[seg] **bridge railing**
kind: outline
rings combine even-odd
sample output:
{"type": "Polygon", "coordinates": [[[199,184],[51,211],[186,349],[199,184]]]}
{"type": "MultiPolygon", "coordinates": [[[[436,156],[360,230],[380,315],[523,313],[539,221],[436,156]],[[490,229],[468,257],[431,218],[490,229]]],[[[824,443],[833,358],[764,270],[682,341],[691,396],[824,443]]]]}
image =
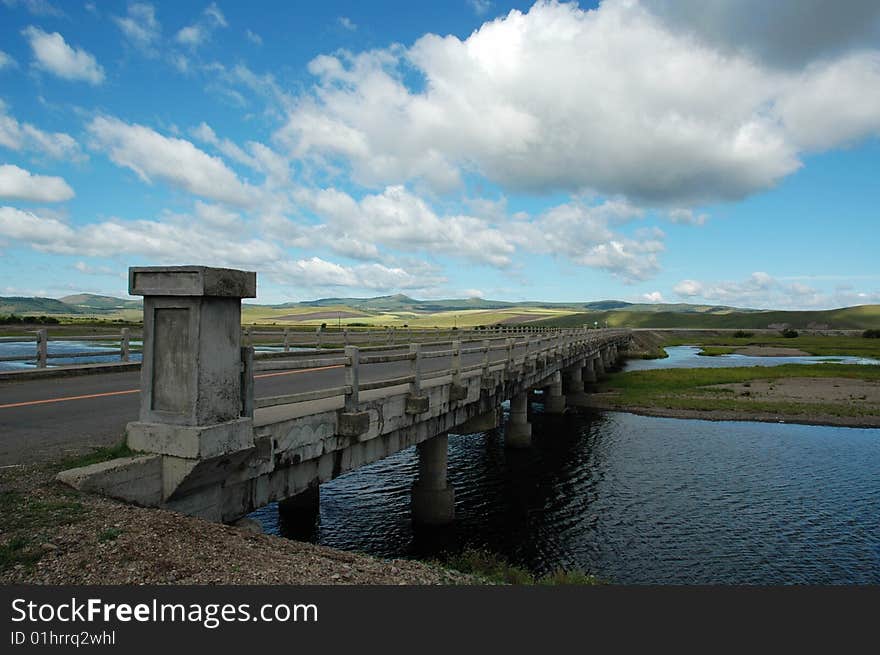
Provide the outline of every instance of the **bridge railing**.
{"type": "Polygon", "coordinates": [[[47,329],[43,328],[35,331],[33,336],[0,337],[0,343],[25,343],[34,342],[34,351],[30,354],[0,356],[0,362],[19,362],[32,363],[38,368],[48,368],[50,360],[67,359],[78,359],[113,356],[118,356],[118,363],[130,363],[132,354],[141,352],[141,334],[132,334],[130,328],[122,328],[118,334],[50,336],[47,329]],[[111,347],[96,350],[65,352],[52,352],[49,345],[53,342],[99,342],[111,347]]]}
{"type": "MultiPolygon", "coordinates": [[[[460,384],[462,380],[477,375],[488,376],[495,371],[513,372],[543,359],[561,357],[600,341],[628,334],[628,330],[598,330],[577,328],[546,333],[534,333],[515,337],[499,336],[479,340],[480,346],[464,347],[461,339],[439,344],[449,343],[451,348],[442,350],[423,350],[423,343],[410,343],[407,352],[389,353],[387,347],[362,348],[351,345],[344,347],[342,357],[298,358],[253,362],[253,346],[243,347],[243,362],[250,357],[251,365],[244,365],[242,389],[252,396],[243,400],[243,411],[251,407],[257,409],[315,401],[344,395],[345,411],[356,412],[362,392],[409,385],[409,393],[414,396],[420,395],[423,381],[450,376],[454,384],[460,384]],[[344,366],[344,385],[277,396],[253,398],[253,376],[256,371],[313,369],[344,366]],[[409,373],[361,383],[362,365],[409,362],[409,373]],[[451,358],[451,366],[429,371],[424,369],[424,361],[436,358],[451,358]],[[479,363],[462,366],[462,355],[482,354],[479,363]],[[498,352],[504,352],[502,359],[493,359],[491,355],[498,352]],[[524,347],[524,351],[521,355],[516,352],[524,347]]],[[[435,346],[439,342],[427,342],[435,346]]]]}

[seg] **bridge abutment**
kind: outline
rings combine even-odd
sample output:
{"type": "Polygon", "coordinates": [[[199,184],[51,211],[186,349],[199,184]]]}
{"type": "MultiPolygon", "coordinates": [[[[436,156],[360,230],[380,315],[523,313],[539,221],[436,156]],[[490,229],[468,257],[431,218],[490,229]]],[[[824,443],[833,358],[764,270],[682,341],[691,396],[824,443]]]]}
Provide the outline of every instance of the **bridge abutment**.
{"type": "Polygon", "coordinates": [[[512,448],[526,448],[530,446],[532,442],[532,427],[528,420],[528,392],[513,395],[510,400],[510,411],[509,420],[505,432],[505,446],[512,448]]]}
{"type": "Polygon", "coordinates": [[[418,477],[413,485],[411,493],[411,510],[413,522],[428,525],[443,525],[454,521],[454,491],[448,484],[447,478],[448,456],[448,433],[443,433],[418,444],[419,468],[418,477]]]}

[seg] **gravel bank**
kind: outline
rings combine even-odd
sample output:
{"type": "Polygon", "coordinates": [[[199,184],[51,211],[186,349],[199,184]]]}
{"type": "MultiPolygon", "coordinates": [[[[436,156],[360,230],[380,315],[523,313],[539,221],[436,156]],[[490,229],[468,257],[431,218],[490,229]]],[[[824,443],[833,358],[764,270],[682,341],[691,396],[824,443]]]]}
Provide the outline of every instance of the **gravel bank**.
{"type": "Polygon", "coordinates": [[[19,466],[0,468],[0,584],[374,584],[397,585],[472,584],[480,580],[443,568],[411,560],[385,560],[217,524],[164,510],[144,509],[107,499],[71,491],[51,481],[55,469],[45,466],[19,466]]]}

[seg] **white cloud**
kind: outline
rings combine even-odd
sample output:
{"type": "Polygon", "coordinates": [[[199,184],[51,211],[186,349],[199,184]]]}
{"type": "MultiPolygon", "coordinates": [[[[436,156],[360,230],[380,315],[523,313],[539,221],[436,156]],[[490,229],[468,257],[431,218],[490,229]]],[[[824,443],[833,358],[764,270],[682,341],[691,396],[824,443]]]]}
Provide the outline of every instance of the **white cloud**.
{"type": "Polygon", "coordinates": [[[12,116],[7,113],[5,104],[0,100],[0,145],[13,150],[20,151],[25,150],[43,153],[55,159],[63,160],[81,161],[86,158],[77,142],[69,134],[58,132],[52,133],[46,132],[28,123],[20,123],[12,116]]]}
{"type": "Polygon", "coordinates": [[[649,292],[642,295],[643,300],[648,303],[661,303],[665,302],[663,295],[660,291],[652,291],[654,292],[649,292]]]}
{"type": "Polygon", "coordinates": [[[62,177],[36,175],[14,165],[0,165],[0,198],[41,202],[60,202],[68,200],[74,197],[74,192],[62,177]]]}
{"type": "Polygon", "coordinates": [[[848,49],[876,46],[880,30],[880,5],[874,0],[848,0],[842,3],[819,0],[714,0],[643,0],[642,4],[675,31],[683,31],[728,52],[740,52],[775,66],[797,68],[817,59],[833,57],[848,49]]]}
{"type": "Polygon", "coordinates": [[[345,16],[340,16],[337,21],[340,26],[344,29],[350,31],[357,31],[357,25],[349,18],[345,16]]]}
{"type": "Polygon", "coordinates": [[[1,50],[0,51],[0,70],[3,70],[5,68],[17,68],[17,62],[9,55],[1,50]]]}
{"type": "Polygon", "coordinates": [[[190,47],[194,49],[199,47],[209,40],[216,29],[220,27],[227,27],[228,24],[223,13],[215,3],[211,3],[208,7],[204,9],[200,17],[194,24],[187,26],[178,31],[175,38],[177,42],[190,47]]]}
{"type": "Polygon", "coordinates": [[[161,35],[161,26],[156,18],[154,5],[147,3],[133,3],[128,5],[127,15],[123,17],[114,16],[113,20],[131,43],[138,48],[148,52],[152,52],[152,48],[161,35]]]}
{"type": "Polygon", "coordinates": [[[248,40],[256,45],[260,46],[263,44],[263,40],[261,36],[255,32],[249,29],[245,30],[245,35],[248,40]]]}
{"type": "Polygon", "coordinates": [[[98,64],[94,56],[82,49],[70,47],[59,32],[48,33],[36,27],[29,26],[21,33],[27,38],[35,58],[35,67],[68,80],[85,81],[93,85],[100,85],[104,80],[105,76],[103,68],[98,64]]]}
{"type": "Polygon", "coordinates": [[[347,256],[372,260],[380,256],[376,244],[407,251],[416,250],[459,257],[496,266],[508,266],[516,247],[505,232],[482,219],[467,215],[438,216],[424,201],[401,186],[387,187],[381,194],[369,194],[357,201],[345,192],[330,188],[317,191],[301,190],[295,198],[326,222],[315,230],[315,236],[329,247],[347,256]]]}
{"type": "Polygon", "coordinates": [[[673,223],[700,226],[704,225],[709,218],[707,214],[703,213],[698,213],[690,209],[677,208],[669,211],[667,214],[669,218],[673,223]]]}
{"type": "Polygon", "coordinates": [[[147,127],[136,124],[129,124],[113,117],[97,117],[88,126],[88,130],[94,139],[96,147],[106,152],[117,165],[129,168],[147,183],[152,182],[153,178],[158,178],[199,196],[237,205],[247,205],[255,199],[255,189],[241,181],[236,175],[220,158],[211,156],[184,139],[166,137],[147,127]]]}
{"type": "Polygon", "coordinates": [[[753,272],[746,280],[738,281],[704,282],[690,279],[679,282],[673,289],[677,295],[691,302],[699,300],[709,303],[741,307],[786,309],[839,307],[844,305],[863,304],[880,301],[880,293],[856,292],[850,288],[838,289],[831,293],[820,290],[801,282],[789,282],[778,279],[764,272],[753,272]]]}
{"type": "Polygon", "coordinates": [[[93,266],[83,261],[78,261],[73,266],[74,269],[79,272],[87,275],[104,276],[118,276],[119,272],[118,271],[106,266],[93,266]]]}
{"type": "Polygon", "coordinates": [[[477,16],[483,16],[487,14],[493,3],[489,0],[468,0],[468,3],[471,7],[477,16]]]}
{"type": "Polygon", "coordinates": [[[2,0],[4,5],[10,8],[14,8],[18,6],[22,6],[32,14],[40,16],[48,16],[59,17],[64,15],[63,11],[47,0],[2,0]]]}
{"type": "MultiPolygon", "coordinates": [[[[381,292],[430,289],[446,282],[445,278],[432,272],[429,267],[415,265],[408,270],[402,267],[371,263],[348,266],[317,257],[292,259],[279,247],[277,238],[248,237],[228,230],[228,225],[208,217],[219,208],[201,205],[194,216],[165,216],[164,220],[123,220],[117,218],[73,227],[57,219],[9,207],[0,207],[0,237],[19,241],[39,251],[83,257],[119,257],[129,260],[133,257],[141,257],[158,264],[178,264],[182,262],[204,262],[214,266],[228,266],[256,270],[274,282],[295,288],[297,293],[343,288],[381,292]]],[[[82,262],[76,267],[83,272],[102,272],[82,262]]]]}
{"type": "Polygon", "coordinates": [[[710,202],[738,199],[771,187],[800,167],[803,149],[833,147],[876,133],[880,106],[880,71],[873,63],[876,49],[795,69],[778,69],[746,53],[719,48],[631,1],[607,0],[595,10],[582,10],[573,4],[539,2],[526,14],[516,11],[485,24],[464,40],[427,34],[411,46],[317,57],[308,68],[317,80],[311,95],[298,99],[275,138],[294,156],[328,172],[347,166],[356,182],[378,188],[416,180],[441,193],[460,187],[463,173],[479,173],[510,192],[593,192],[608,196],[622,195],[639,204],[668,208],[686,208],[710,202]],[[408,85],[403,81],[420,75],[424,84],[408,85]],[[818,98],[811,88],[830,90],[818,98]]]}

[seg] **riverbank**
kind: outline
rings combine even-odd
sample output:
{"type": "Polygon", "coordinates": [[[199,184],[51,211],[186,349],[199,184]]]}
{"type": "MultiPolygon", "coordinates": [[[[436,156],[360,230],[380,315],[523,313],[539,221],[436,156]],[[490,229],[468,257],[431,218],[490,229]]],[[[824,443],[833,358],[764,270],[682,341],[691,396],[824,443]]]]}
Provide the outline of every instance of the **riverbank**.
{"type": "Polygon", "coordinates": [[[880,427],[880,367],[836,364],[803,365],[795,364],[772,367],[704,368],[661,369],[615,373],[599,384],[596,393],[589,396],[589,406],[596,408],[675,418],[780,422],[857,427],[880,427]]]}
{"type": "Polygon", "coordinates": [[[315,584],[375,584],[396,585],[481,584],[487,580],[437,565],[402,559],[387,560],[205,521],[169,511],[136,507],[105,498],[73,491],[52,480],[62,464],[13,466],[0,469],[0,584],[315,584]]]}

